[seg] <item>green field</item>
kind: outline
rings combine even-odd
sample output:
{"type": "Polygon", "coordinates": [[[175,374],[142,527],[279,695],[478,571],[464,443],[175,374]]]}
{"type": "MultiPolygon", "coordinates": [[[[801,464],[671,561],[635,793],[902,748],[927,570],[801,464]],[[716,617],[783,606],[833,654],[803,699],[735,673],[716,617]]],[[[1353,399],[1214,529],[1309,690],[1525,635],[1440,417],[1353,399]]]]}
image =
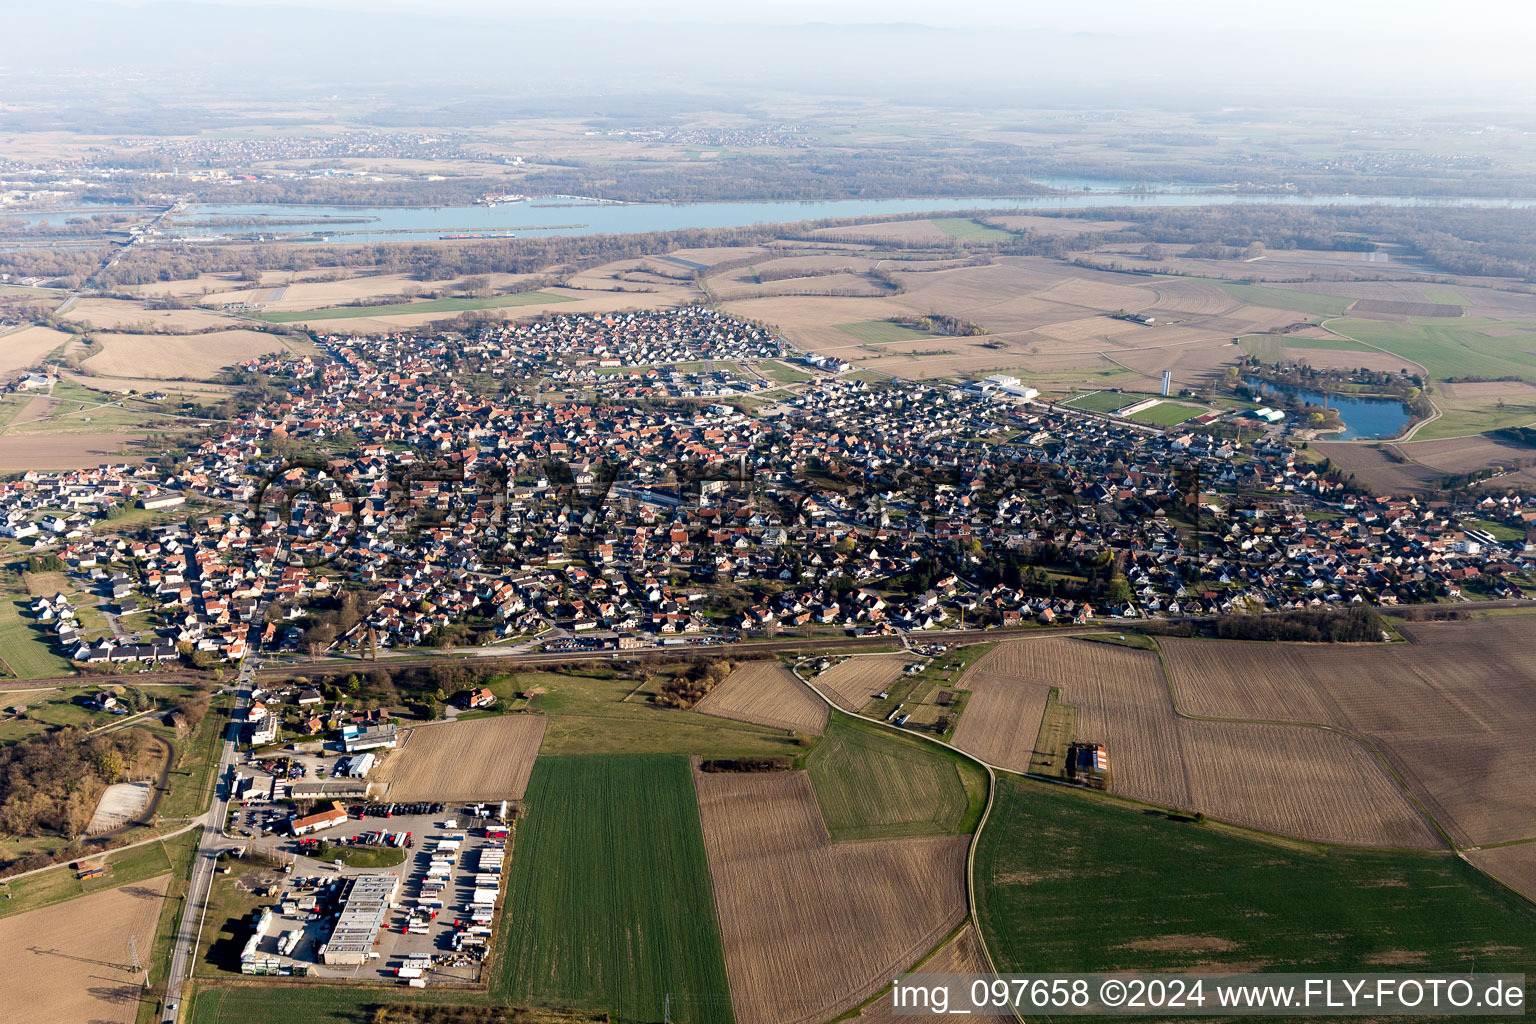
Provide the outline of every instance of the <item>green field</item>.
{"type": "Polygon", "coordinates": [[[1238,340],[1245,352],[1266,363],[1279,363],[1291,358],[1289,352],[1304,352],[1309,350],[1332,351],[1373,351],[1369,347],[1352,340],[1340,338],[1300,338],[1286,335],[1263,334],[1244,336],[1238,340]]]}
{"type": "Polygon", "coordinates": [[[1454,289],[1446,287],[1426,287],[1423,289],[1427,301],[1442,304],[1466,306],[1470,304],[1454,289]]]}
{"type": "Polygon", "coordinates": [[[1226,282],[1213,282],[1233,297],[1245,303],[1266,308],[1285,310],[1306,314],[1335,316],[1343,314],[1355,300],[1348,297],[1256,285],[1237,284],[1226,282]]]}
{"type": "Polygon", "coordinates": [[[1515,377],[1536,382],[1536,357],[1531,351],[1536,345],[1536,323],[1460,319],[1449,325],[1443,319],[1417,318],[1410,325],[1362,319],[1343,319],[1329,323],[1330,329],[1424,366],[1431,378],[1472,377],[1490,378],[1515,377]],[[1483,331],[1520,329],[1519,333],[1495,337],[1483,331]]]}
{"type": "Polygon", "coordinates": [[[528,707],[550,716],[540,750],[542,754],[697,754],[708,758],[795,753],[792,739],[781,730],[697,715],[687,711],[658,706],[650,702],[654,687],[650,690],[610,669],[593,667],[585,675],[548,672],[520,672],[491,682],[490,687],[508,711],[528,707]],[[515,698],[513,694],[537,689],[546,691],[530,702],[515,698]]]}
{"type": "Polygon", "coordinates": [[[838,713],[834,715],[823,739],[805,761],[825,824],[834,841],[842,841],[950,834],[960,832],[968,817],[971,789],[957,759],[938,747],[838,713]]]}
{"type": "Polygon", "coordinates": [[[1040,774],[1064,777],[1066,773],[1066,762],[1068,746],[1074,740],[1076,733],[1077,710],[1075,706],[1060,703],[1058,687],[1050,687],[1031,761],[1031,770],[1040,774]]]}
{"type": "Polygon", "coordinates": [[[1107,391],[1097,391],[1080,395],[1061,403],[1067,407],[1092,412],[1108,414],[1152,396],[1139,394],[1107,391]]]}
{"type": "Polygon", "coordinates": [[[527,816],[519,825],[503,924],[509,935],[492,991],[499,1002],[584,1007],[608,1010],[624,1021],[660,1021],[667,994],[671,995],[671,1019],[688,1024],[734,1020],[690,764],[681,756],[541,757],[536,763],[526,796],[527,816]]]}
{"type": "Polygon", "coordinates": [[[785,363],[774,360],[767,360],[757,365],[758,370],[764,375],[779,383],[798,383],[811,379],[812,375],[785,363]]]}
{"type": "Polygon", "coordinates": [[[1414,435],[1414,441],[1463,436],[1502,429],[1536,424],[1536,400],[1525,402],[1505,401],[1501,407],[1496,403],[1480,406],[1446,405],[1437,394],[1435,399],[1442,409],[1442,416],[1424,425],[1414,435]]]}
{"type": "Polygon", "coordinates": [[[358,318],[362,317],[453,312],[510,307],[541,303],[554,303],[574,301],[571,297],[534,291],[507,295],[481,298],[452,298],[369,306],[330,307],[315,310],[257,313],[253,318],[272,323],[289,323],[302,321],[358,318]]]}
{"type": "Polygon", "coordinates": [[[1162,426],[1172,426],[1208,412],[1209,409],[1192,407],[1170,402],[1165,401],[1127,417],[1132,421],[1162,426]]]}
{"type": "Polygon", "coordinates": [[[839,330],[863,342],[871,344],[885,344],[914,341],[931,340],[940,336],[889,321],[864,321],[834,325],[839,330]]]}
{"type": "Polygon", "coordinates": [[[1010,232],[983,224],[973,218],[959,217],[933,218],[929,221],[949,237],[960,239],[1002,243],[1012,240],[1015,236],[1010,232]]]}
{"type": "Polygon", "coordinates": [[[1536,909],[1453,855],[1430,853],[1361,851],[1264,841],[1058,787],[1008,777],[999,782],[996,802],[977,851],[976,868],[980,922],[999,971],[1070,972],[1202,969],[1252,971],[1464,971],[1475,961],[1477,971],[1536,973],[1536,909]]]}
{"type": "Polygon", "coordinates": [[[71,663],[55,651],[30,611],[31,599],[13,585],[0,591],[0,659],[6,672],[20,679],[30,679],[67,676],[74,673],[71,663]]]}
{"type": "Polygon", "coordinates": [[[189,833],[168,841],[154,842],[123,851],[106,854],[110,869],[104,877],[82,880],[77,878],[77,872],[65,864],[0,886],[0,893],[10,893],[11,899],[0,899],[0,918],[47,906],[90,893],[152,878],[173,870],[177,863],[184,863],[186,858],[177,852],[182,846],[189,847],[196,836],[189,833]]]}

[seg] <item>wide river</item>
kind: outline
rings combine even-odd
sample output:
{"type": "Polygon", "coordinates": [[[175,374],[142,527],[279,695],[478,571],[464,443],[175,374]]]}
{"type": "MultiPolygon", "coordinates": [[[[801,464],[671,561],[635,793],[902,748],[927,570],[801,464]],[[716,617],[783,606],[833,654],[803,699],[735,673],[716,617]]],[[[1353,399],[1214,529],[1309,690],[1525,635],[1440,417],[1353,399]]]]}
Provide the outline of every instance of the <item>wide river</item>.
{"type": "Polygon", "coordinates": [[[1379,196],[1321,195],[1247,195],[1217,192],[1180,192],[1189,185],[1152,185],[1153,192],[1098,191],[1084,194],[989,198],[856,199],[803,202],[781,201],[623,204],[582,199],[543,197],[491,206],[401,207],[296,206],[270,204],[189,206],[167,230],[170,235],[243,237],[259,234],[299,241],[329,240],[338,242],[431,240],[446,234],[479,234],[524,237],[644,233],[687,229],[730,228],[811,220],[959,210],[1068,209],[1127,206],[1156,207],[1273,204],[1292,206],[1372,205],[1513,208],[1536,207],[1536,199],[1444,199],[1379,196]],[[256,223],[235,225],[198,223],[213,218],[255,218],[269,222],[304,220],[306,224],[256,223]]]}

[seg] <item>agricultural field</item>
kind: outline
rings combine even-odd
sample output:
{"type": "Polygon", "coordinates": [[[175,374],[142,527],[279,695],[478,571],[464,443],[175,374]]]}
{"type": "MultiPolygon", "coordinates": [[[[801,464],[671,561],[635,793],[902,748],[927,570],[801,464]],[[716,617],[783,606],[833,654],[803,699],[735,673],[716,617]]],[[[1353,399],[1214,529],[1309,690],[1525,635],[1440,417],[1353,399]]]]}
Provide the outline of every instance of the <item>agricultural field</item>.
{"type": "Polygon", "coordinates": [[[342,306],[329,308],[256,313],[253,318],[270,323],[320,322],[324,321],[400,315],[455,313],[477,310],[507,308],[528,305],[570,301],[569,297],[538,291],[479,298],[450,298],[379,305],[342,306]]]}
{"type": "Polygon", "coordinates": [[[238,329],[192,335],[172,335],[100,333],[91,336],[101,350],[80,363],[83,369],[97,376],[160,379],[187,378],[206,381],[233,364],[267,354],[286,350],[283,337],[262,331],[238,329]]]}
{"type": "Polygon", "coordinates": [[[1476,955],[1477,970],[1531,973],[1536,969],[1536,909],[1454,856],[1445,853],[1325,849],[1249,838],[1218,827],[1147,813],[1079,792],[1008,778],[1000,781],[996,802],[976,855],[976,879],[981,927],[999,971],[1223,970],[1232,972],[1445,970],[1476,955]],[[1084,908],[1092,907],[1093,927],[1083,927],[1084,908]]]}
{"type": "MultiPolygon", "coordinates": [[[[1008,371],[1047,387],[1090,382],[1096,372],[1126,372],[1153,385],[1163,369],[1172,369],[1181,381],[1212,379],[1238,355],[1231,338],[1281,330],[1297,322],[1295,313],[1243,303],[1211,282],[1177,278],[1130,284],[1126,276],[1065,265],[1037,257],[995,256],[986,264],[928,261],[937,265],[904,264],[914,254],[906,252],[881,264],[905,290],[878,296],[858,295],[738,298],[724,302],[728,312],[773,324],[796,346],[904,377],[937,378],[1008,371]],[[896,334],[888,329],[893,318],[939,313],[980,325],[987,334],[942,338],[943,352],[913,358],[912,348],[933,349],[937,339],[896,334]],[[1148,327],[1109,316],[1118,309],[1147,311],[1158,317],[1158,326],[1148,327]]],[[[938,232],[930,222],[907,222],[911,231],[938,232]]],[[[1276,289],[1283,297],[1306,294],[1276,289]]]]}
{"type": "Polygon", "coordinates": [[[696,712],[789,731],[820,735],[826,727],[829,712],[825,702],[778,660],[761,660],[743,663],[692,709],[696,712]]]}
{"type": "Polygon", "coordinates": [[[0,333],[0,373],[8,376],[41,364],[44,358],[70,340],[74,335],[42,326],[31,326],[0,333]]]}
{"type": "Polygon", "coordinates": [[[522,800],[548,721],[545,716],[520,714],[420,726],[405,731],[402,745],[385,757],[374,780],[388,784],[387,797],[394,802],[522,800]]]}
{"type": "Polygon", "coordinates": [[[1355,300],[1347,296],[1328,294],[1298,289],[1221,282],[1217,285],[1229,295],[1245,304],[1318,316],[1338,316],[1346,312],[1355,300]]]}
{"type": "Polygon", "coordinates": [[[694,776],[737,1024],[820,1024],[859,1005],[889,984],[892,973],[912,967],[964,920],[967,905],[964,886],[967,837],[958,836],[834,843],[825,829],[810,779],[802,772],[752,773],[698,773],[694,776]]]}
{"type": "Polygon", "coordinates": [[[1437,318],[1417,318],[1408,323],[1349,318],[1329,322],[1329,328],[1345,336],[1394,354],[1423,367],[1428,376],[1437,380],[1451,377],[1516,378],[1536,383],[1536,355],[1532,355],[1532,338],[1536,336],[1536,321],[1502,321],[1484,318],[1447,321],[1437,318]]]}
{"type": "Polygon", "coordinates": [[[540,754],[695,754],[706,757],[729,757],[793,754],[798,750],[791,736],[782,731],[723,718],[712,718],[652,703],[661,677],[649,685],[608,669],[588,668],[583,673],[519,672],[492,682],[489,688],[513,710],[528,709],[548,716],[540,754]],[[531,701],[516,695],[533,694],[531,701]]]}
{"type": "Polygon", "coordinates": [[[955,746],[997,767],[1018,772],[1034,771],[1035,745],[1048,695],[1055,681],[1077,672],[1115,670],[1112,656],[1100,656],[1081,642],[1056,637],[1002,642],[975,663],[956,684],[972,693],[952,738],[955,746]]]}
{"type": "Polygon", "coordinates": [[[1054,638],[1004,643],[975,665],[961,683],[974,693],[956,733],[956,746],[1014,771],[1030,770],[1047,690],[1057,686],[1061,702],[1077,709],[1075,740],[1108,745],[1111,791],[1148,802],[1271,832],[1323,842],[1417,848],[1440,846],[1439,838],[1369,749],[1342,734],[1316,729],[1237,722],[1191,721],[1175,713],[1156,653],[1108,644],[1054,638]],[[990,707],[989,689],[1013,697],[995,722],[976,715],[990,707]]]}
{"type": "Polygon", "coordinates": [[[19,585],[0,586],[0,669],[7,675],[20,679],[32,679],[67,676],[75,673],[71,663],[55,651],[30,610],[31,599],[19,585]]]}
{"type": "MultiPolygon", "coordinates": [[[[967,974],[992,973],[974,927],[967,922],[960,931],[931,956],[916,968],[923,973],[944,973],[967,974]]],[[[863,1024],[907,1024],[912,1019],[907,1015],[897,1015],[888,991],[883,993],[862,1009],[856,1020],[863,1024]]],[[[1008,1015],[972,1011],[971,1016],[983,1018],[1008,1015]]]]}
{"type": "Polygon", "coordinates": [[[1506,845],[1482,848],[1468,851],[1464,854],[1468,861],[1491,876],[1536,903],[1536,842],[1522,842],[1506,845]]]}
{"type": "Polygon", "coordinates": [[[7,964],[6,998],[12,1007],[26,1007],[26,1019],[37,1024],[131,1024],[138,1018],[143,976],[128,969],[128,939],[133,936],[145,961],[151,949],[171,875],[166,875],[105,890],[45,908],[0,919],[0,960],[7,964]]]}
{"type": "Polygon", "coordinates": [[[62,318],[79,324],[92,330],[140,333],[158,332],[187,334],[205,330],[238,327],[240,322],[234,317],[202,309],[153,310],[139,300],[88,297],[79,299],[62,314],[62,318]]]}
{"type": "Polygon", "coordinates": [[[502,917],[508,943],[498,966],[502,978],[493,985],[507,1002],[603,1009],[629,1020],[659,1020],[670,992],[672,1019],[681,1022],[731,1022],[730,995],[692,773],[683,756],[543,757],[536,763],[528,790],[526,816],[520,821],[507,898],[515,912],[502,917]]]}
{"type": "Polygon", "coordinates": [[[967,830],[967,821],[973,824],[984,798],[985,784],[976,768],[935,746],[840,714],[833,719],[825,737],[805,761],[828,834],[836,842],[951,834],[967,830]]]}
{"type": "Polygon", "coordinates": [[[931,218],[931,223],[946,235],[952,238],[987,243],[1005,243],[1013,241],[1016,236],[1010,232],[986,225],[973,218],[964,217],[931,218]]]}
{"type": "Polygon", "coordinates": [[[929,341],[941,336],[901,324],[886,320],[884,321],[868,321],[836,325],[837,329],[863,342],[871,344],[887,344],[912,341],[929,341]]]}
{"type": "Polygon", "coordinates": [[[884,655],[858,655],[848,658],[812,679],[815,686],[846,711],[857,712],[879,693],[886,690],[902,678],[905,668],[916,660],[912,656],[901,654],[884,655]]]}
{"type": "Polygon", "coordinates": [[[1536,793],[1527,783],[1536,767],[1536,752],[1525,739],[1536,729],[1536,698],[1525,681],[1536,675],[1536,616],[1514,615],[1466,622],[1414,623],[1403,627],[1415,642],[1388,646],[1256,644],[1178,640],[1163,642],[1173,687],[1181,710],[1196,715],[1317,723],[1349,731],[1371,742],[1457,845],[1485,845],[1536,837],[1536,793]]]}

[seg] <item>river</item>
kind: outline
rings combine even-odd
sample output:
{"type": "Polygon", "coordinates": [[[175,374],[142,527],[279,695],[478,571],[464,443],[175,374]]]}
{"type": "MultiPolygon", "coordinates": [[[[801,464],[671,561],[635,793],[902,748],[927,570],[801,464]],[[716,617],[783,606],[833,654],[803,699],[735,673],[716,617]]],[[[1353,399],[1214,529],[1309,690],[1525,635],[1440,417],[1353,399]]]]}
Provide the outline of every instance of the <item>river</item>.
{"type": "Polygon", "coordinates": [[[931,213],[950,210],[1035,210],[1095,208],[1125,206],[1156,207],[1274,204],[1290,206],[1370,205],[1517,208],[1536,207],[1536,199],[1440,199],[1386,196],[1314,195],[1253,195],[1181,191],[1191,186],[1170,183],[1148,185],[1150,192],[1101,191],[1044,196],[975,198],[859,199],[800,202],[784,201],[625,204],[565,198],[543,197],[490,206],[388,207],[310,206],[267,204],[235,205],[191,205],[166,230],[168,235],[186,237],[247,237],[258,233],[288,241],[330,241],[341,242],[433,240],[447,234],[507,234],[524,237],[643,233],[690,229],[732,228],[820,219],[931,213]],[[194,223],[208,218],[265,218],[273,221],[311,219],[320,223],[222,226],[194,223]]]}

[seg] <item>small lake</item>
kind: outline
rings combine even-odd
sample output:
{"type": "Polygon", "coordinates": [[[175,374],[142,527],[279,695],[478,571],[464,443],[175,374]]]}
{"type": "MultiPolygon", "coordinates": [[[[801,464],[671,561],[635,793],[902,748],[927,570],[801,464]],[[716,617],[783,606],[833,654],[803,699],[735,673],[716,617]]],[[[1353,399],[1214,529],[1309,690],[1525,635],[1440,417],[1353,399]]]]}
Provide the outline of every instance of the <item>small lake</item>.
{"type": "MultiPolygon", "coordinates": [[[[262,204],[232,205],[201,204],[189,206],[166,231],[170,236],[280,236],[289,241],[313,241],[317,235],[335,242],[433,240],[444,234],[504,234],[526,237],[645,233],[689,229],[732,228],[810,220],[901,214],[925,214],[954,210],[1072,209],[1126,206],[1173,207],[1263,204],[1298,206],[1361,205],[1421,206],[1534,207],[1536,199],[1427,199],[1389,196],[1363,197],[1344,195],[1250,195],[1184,191],[1192,186],[1150,182],[1148,194],[1116,191],[1026,197],[879,199],[674,203],[618,203],[567,197],[538,197],[507,204],[435,207],[365,207],[262,204]],[[253,218],[251,224],[225,225],[194,223],[211,218],[253,218]],[[316,223],[281,223],[299,220],[316,223]]],[[[1088,180],[1060,179],[1059,184],[1092,185],[1088,180]]]]}
{"type": "Polygon", "coordinates": [[[1395,437],[1405,428],[1411,417],[1409,408],[1395,399],[1345,396],[1325,393],[1316,390],[1272,383],[1255,377],[1244,377],[1245,383],[1269,393],[1276,393],[1294,396],[1309,405],[1325,406],[1337,410],[1345,425],[1345,429],[1327,434],[1327,440],[1383,439],[1395,437]]]}

